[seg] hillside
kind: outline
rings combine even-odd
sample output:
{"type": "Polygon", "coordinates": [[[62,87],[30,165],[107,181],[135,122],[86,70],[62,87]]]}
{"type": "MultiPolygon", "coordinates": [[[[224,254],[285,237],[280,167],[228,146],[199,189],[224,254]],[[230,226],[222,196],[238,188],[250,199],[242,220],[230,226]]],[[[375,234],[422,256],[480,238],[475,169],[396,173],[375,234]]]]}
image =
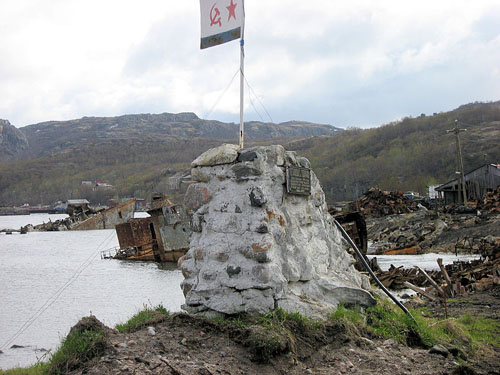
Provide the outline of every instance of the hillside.
{"type": "Polygon", "coordinates": [[[28,149],[28,142],[24,134],[18,129],[12,125],[11,125],[9,121],[0,119],[0,161],[5,160],[10,160],[14,159],[21,153],[28,149]]]}
{"type": "Polygon", "coordinates": [[[500,102],[493,103],[476,103],[464,105],[452,111],[414,118],[408,118],[377,128],[364,130],[358,129],[348,129],[340,134],[329,137],[315,137],[305,140],[291,142],[286,148],[295,150],[309,158],[316,173],[322,183],[328,199],[338,201],[356,199],[372,185],[387,190],[417,191],[425,195],[428,185],[443,183],[455,178],[456,162],[455,135],[445,131],[454,128],[456,118],[460,128],[466,128],[467,132],[460,133],[465,172],[469,171],[485,163],[500,163],[500,102]]]}
{"type": "MultiPolygon", "coordinates": [[[[223,143],[237,143],[237,125],[201,120],[193,114],[131,115],[112,118],[87,118],[64,122],[51,122],[27,126],[21,129],[30,145],[17,155],[25,160],[0,162],[0,206],[25,203],[51,203],[59,199],[88,197],[93,201],[107,197],[94,195],[82,188],[81,181],[103,180],[117,187],[107,195],[150,197],[152,191],[166,191],[169,185],[168,178],[178,171],[187,170],[191,161],[205,150],[223,143]]],[[[301,122],[278,124],[248,123],[246,147],[258,144],[283,144],[287,150],[294,150],[310,159],[314,170],[322,183],[329,201],[351,200],[359,196],[371,186],[389,190],[410,190],[425,193],[427,185],[445,182],[455,177],[455,136],[445,132],[455,126],[455,118],[461,127],[469,130],[460,134],[466,172],[486,162],[500,163],[500,102],[467,104],[452,111],[415,118],[408,118],[373,129],[351,129],[341,132],[334,128],[325,128],[336,133],[324,136],[325,126],[301,122]]],[[[179,191],[175,198],[183,197],[179,191]]]]}
{"type": "MultiPolygon", "coordinates": [[[[114,195],[149,198],[153,190],[164,191],[169,183],[168,178],[176,172],[188,168],[190,162],[207,149],[226,143],[238,143],[239,124],[199,119],[194,113],[164,114],[157,115],[145,114],[103,118],[91,117],[68,121],[54,121],[31,125],[18,129],[9,124],[9,131],[14,130],[27,144],[9,143],[9,150],[13,150],[8,156],[0,159],[0,206],[7,205],[50,203],[60,199],[83,198],[102,202],[114,195]],[[92,181],[101,180],[116,186],[114,190],[95,193],[87,186],[82,186],[82,181],[92,181]]],[[[342,130],[332,126],[296,121],[279,124],[255,122],[246,123],[245,133],[246,145],[285,142],[286,138],[295,139],[317,135],[330,135],[342,130]]],[[[182,192],[174,192],[179,198],[182,192]]]]}
{"type": "MultiPolygon", "coordinates": [[[[161,114],[148,114],[126,115],[114,117],[84,117],[80,119],[65,121],[51,121],[27,126],[19,129],[20,133],[24,134],[29,144],[28,148],[17,154],[17,158],[29,159],[61,152],[64,153],[89,143],[102,143],[104,147],[111,142],[138,143],[149,140],[165,140],[193,138],[222,139],[237,139],[239,131],[239,124],[200,119],[193,113],[181,113],[177,114],[163,113],[161,114]]],[[[296,121],[292,121],[280,124],[257,122],[246,122],[245,127],[246,138],[250,140],[267,139],[282,137],[306,137],[320,135],[330,135],[342,130],[333,126],[296,121]]]]}

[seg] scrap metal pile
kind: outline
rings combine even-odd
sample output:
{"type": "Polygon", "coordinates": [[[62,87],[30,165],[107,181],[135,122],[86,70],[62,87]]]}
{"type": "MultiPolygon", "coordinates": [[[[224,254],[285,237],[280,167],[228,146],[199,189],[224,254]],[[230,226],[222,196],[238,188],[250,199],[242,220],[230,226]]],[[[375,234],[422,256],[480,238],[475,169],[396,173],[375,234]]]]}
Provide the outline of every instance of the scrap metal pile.
{"type": "Polygon", "coordinates": [[[482,212],[485,213],[500,213],[500,186],[498,186],[496,190],[491,192],[487,192],[485,197],[481,205],[480,206],[482,212]]]}
{"type": "Polygon", "coordinates": [[[366,192],[362,198],[354,203],[354,209],[360,210],[366,216],[375,217],[379,217],[396,214],[400,214],[412,212],[418,209],[417,204],[414,200],[407,197],[400,191],[383,191],[377,188],[373,187],[366,192]]]}
{"type": "Polygon", "coordinates": [[[455,262],[449,265],[443,266],[441,260],[437,259],[440,270],[430,271],[425,271],[417,267],[406,269],[402,267],[394,267],[392,264],[388,271],[382,271],[378,266],[375,258],[371,259],[371,265],[380,281],[388,288],[395,290],[412,289],[424,296],[430,299],[446,298],[461,294],[482,290],[493,285],[500,285],[500,251],[498,251],[495,258],[488,257],[468,262],[455,262]]]}

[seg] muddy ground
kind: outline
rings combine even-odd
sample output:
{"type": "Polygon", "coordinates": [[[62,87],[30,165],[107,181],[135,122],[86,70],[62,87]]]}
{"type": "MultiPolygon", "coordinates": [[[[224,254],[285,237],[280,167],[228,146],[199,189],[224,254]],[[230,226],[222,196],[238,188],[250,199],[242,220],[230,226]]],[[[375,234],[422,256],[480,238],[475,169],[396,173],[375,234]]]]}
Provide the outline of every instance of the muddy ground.
{"type": "MultiPolygon", "coordinates": [[[[266,335],[262,327],[255,326],[238,328],[221,322],[183,314],[175,314],[154,325],[154,336],[148,326],[134,333],[122,334],[114,330],[110,331],[108,347],[105,354],[83,369],[71,373],[74,374],[141,374],[206,375],[221,374],[226,375],[249,374],[269,375],[274,374],[422,374],[500,374],[500,352],[483,353],[480,358],[468,357],[459,359],[449,352],[447,356],[429,353],[429,348],[413,347],[390,340],[375,339],[366,333],[355,333],[333,323],[328,323],[320,329],[307,328],[299,324],[286,327],[291,333],[286,342],[276,343],[273,354],[256,350],[255,340],[266,335]]],[[[457,317],[467,313],[498,319],[500,308],[500,285],[489,290],[456,298],[448,307],[450,316],[457,317]]],[[[437,316],[443,313],[440,305],[428,305],[428,313],[437,316]]]]}

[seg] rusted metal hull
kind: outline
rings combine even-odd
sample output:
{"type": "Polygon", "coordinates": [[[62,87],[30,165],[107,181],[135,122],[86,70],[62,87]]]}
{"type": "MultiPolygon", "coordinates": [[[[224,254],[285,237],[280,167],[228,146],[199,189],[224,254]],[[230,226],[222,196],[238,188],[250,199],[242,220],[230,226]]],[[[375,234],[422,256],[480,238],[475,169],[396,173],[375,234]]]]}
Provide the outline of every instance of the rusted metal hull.
{"type": "Polygon", "coordinates": [[[116,225],[116,230],[120,246],[120,249],[114,257],[116,259],[136,260],[166,262],[175,262],[186,253],[189,247],[189,222],[182,206],[173,205],[167,198],[161,196],[157,199],[153,200],[151,210],[148,211],[152,217],[137,219],[132,219],[125,223],[116,225]]]}
{"type": "Polygon", "coordinates": [[[114,229],[116,225],[124,223],[133,218],[135,210],[135,200],[129,200],[129,201],[103,211],[81,222],[76,223],[69,229],[74,230],[89,230],[110,229],[114,229]]]}

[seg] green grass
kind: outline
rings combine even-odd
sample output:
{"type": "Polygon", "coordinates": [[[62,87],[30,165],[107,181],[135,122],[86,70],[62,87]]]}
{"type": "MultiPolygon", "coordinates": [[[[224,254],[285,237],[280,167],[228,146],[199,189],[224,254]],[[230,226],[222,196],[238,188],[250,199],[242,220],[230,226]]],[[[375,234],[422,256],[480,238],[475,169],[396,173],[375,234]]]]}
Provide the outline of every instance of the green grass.
{"type": "Polygon", "coordinates": [[[390,338],[408,345],[428,347],[438,343],[457,348],[461,351],[470,354],[480,354],[481,352],[500,349],[500,321],[491,318],[473,317],[469,315],[465,315],[457,319],[453,318],[439,320],[432,318],[428,318],[428,313],[423,309],[410,310],[416,322],[390,302],[384,300],[379,302],[376,306],[367,309],[363,312],[355,308],[351,309],[341,305],[328,317],[333,321],[347,328],[350,332],[367,335],[375,338],[386,339],[390,338]]]}
{"type": "Polygon", "coordinates": [[[495,319],[490,318],[474,317],[470,315],[465,315],[458,319],[458,322],[463,325],[466,332],[470,336],[472,340],[485,345],[490,345],[496,348],[500,348],[500,323],[495,319]]]}
{"type": "Polygon", "coordinates": [[[47,373],[53,375],[65,374],[81,367],[85,363],[102,354],[105,350],[107,345],[104,333],[103,331],[86,331],[70,333],[62,342],[60,347],[51,358],[48,364],[47,373]]]}
{"type": "Polygon", "coordinates": [[[143,310],[140,311],[133,316],[126,322],[122,324],[118,324],[115,328],[122,333],[127,333],[134,332],[146,326],[153,325],[165,320],[170,314],[161,304],[155,307],[151,307],[145,306],[143,310]]]}
{"type": "Polygon", "coordinates": [[[0,374],[7,374],[18,375],[22,374],[31,375],[56,375],[65,374],[69,372],[86,366],[88,362],[102,354],[108,345],[106,335],[105,328],[94,316],[90,316],[81,319],[70,331],[70,333],[64,338],[56,352],[51,355],[48,363],[40,363],[28,368],[20,368],[1,371],[0,374]]]}
{"type": "Polygon", "coordinates": [[[1,369],[0,371],[0,375],[46,375],[47,373],[48,364],[46,363],[40,363],[27,368],[16,368],[2,371],[1,369]]]}

